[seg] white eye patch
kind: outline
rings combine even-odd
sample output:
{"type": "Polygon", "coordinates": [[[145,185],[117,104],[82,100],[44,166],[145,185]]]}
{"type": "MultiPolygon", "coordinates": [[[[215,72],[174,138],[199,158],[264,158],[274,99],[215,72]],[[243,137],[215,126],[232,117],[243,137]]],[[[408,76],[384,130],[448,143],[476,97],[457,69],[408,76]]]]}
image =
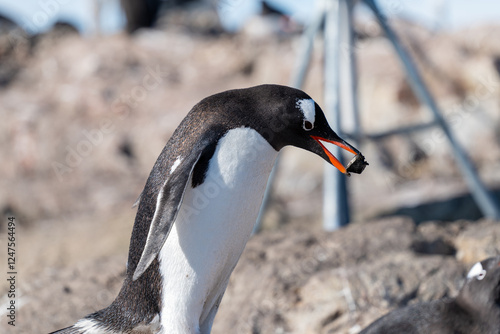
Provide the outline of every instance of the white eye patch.
{"type": "Polygon", "coordinates": [[[303,115],[304,120],[303,125],[304,130],[308,131],[314,128],[315,120],[315,104],[314,100],[310,99],[299,99],[301,100],[297,100],[297,107],[301,112],[303,115]]]}
{"type": "Polygon", "coordinates": [[[467,275],[467,279],[475,278],[479,280],[482,280],[486,274],[486,270],[484,270],[480,262],[478,262],[471,268],[467,275]]]}

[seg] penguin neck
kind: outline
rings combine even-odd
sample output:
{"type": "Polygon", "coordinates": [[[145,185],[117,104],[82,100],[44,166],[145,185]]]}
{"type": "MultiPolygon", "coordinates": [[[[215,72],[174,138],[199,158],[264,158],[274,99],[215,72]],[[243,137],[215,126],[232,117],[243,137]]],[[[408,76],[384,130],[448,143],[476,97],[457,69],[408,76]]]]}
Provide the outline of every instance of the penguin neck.
{"type": "Polygon", "coordinates": [[[479,296],[479,293],[476,292],[474,296],[475,298],[470,294],[464,295],[463,291],[457,296],[455,304],[456,304],[457,308],[463,309],[465,314],[466,313],[477,319],[489,323],[494,319],[500,319],[500,312],[498,307],[494,307],[492,302],[489,301],[489,295],[484,294],[483,296],[479,296]]]}
{"type": "Polygon", "coordinates": [[[219,177],[222,182],[229,188],[255,181],[262,178],[267,182],[267,180],[271,171],[278,153],[269,143],[266,139],[261,136],[256,130],[245,127],[241,127],[230,130],[220,139],[212,162],[217,168],[211,170],[217,170],[219,175],[210,175],[213,177],[219,177]]]}
{"type": "Polygon", "coordinates": [[[486,307],[476,307],[468,302],[464,302],[463,298],[459,295],[455,300],[445,303],[445,309],[446,319],[453,319],[450,323],[455,331],[453,332],[468,333],[494,333],[490,330],[497,329],[500,324],[500,315],[498,310],[490,309],[486,307]]]}

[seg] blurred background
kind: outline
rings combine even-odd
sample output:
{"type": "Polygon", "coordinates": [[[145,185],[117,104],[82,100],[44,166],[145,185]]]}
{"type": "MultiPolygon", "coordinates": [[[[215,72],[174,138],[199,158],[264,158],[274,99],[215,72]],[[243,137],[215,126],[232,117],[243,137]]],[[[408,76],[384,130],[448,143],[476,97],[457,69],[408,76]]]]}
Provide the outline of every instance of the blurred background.
{"type": "MultiPolygon", "coordinates": [[[[82,316],[110,304],[120,287],[123,278],[130,235],[136,210],[131,208],[142,189],[155,160],[175,128],[193,105],[206,96],[228,89],[247,87],[264,83],[289,84],[302,47],[301,36],[321,1],[249,0],[144,0],[25,0],[16,2],[0,0],[0,176],[0,240],[5,241],[7,217],[16,216],[18,265],[18,324],[15,329],[5,324],[6,282],[0,284],[1,333],[41,333],[69,325],[82,316]]],[[[499,253],[500,229],[497,223],[482,216],[456,164],[447,141],[437,127],[409,135],[393,136],[377,141],[362,141],[358,147],[371,165],[361,174],[348,179],[352,224],[337,232],[326,233],[321,229],[323,160],[299,149],[284,149],[268,211],[264,215],[261,233],[251,239],[232,279],[214,326],[214,333],[355,333],[378,316],[395,307],[456,294],[466,269],[474,262],[499,253]]],[[[489,1],[439,1],[379,0],[379,5],[412,57],[454,134],[467,152],[482,181],[500,203],[500,4],[489,1]]],[[[355,7],[354,20],[361,127],[368,134],[431,120],[431,114],[414,95],[392,47],[368,9],[360,3],[355,7]]],[[[304,90],[323,106],[323,39],[318,34],[304,90]]],[[[7,266],[6,252],[0,252],[1,267],[7,266]]]]}

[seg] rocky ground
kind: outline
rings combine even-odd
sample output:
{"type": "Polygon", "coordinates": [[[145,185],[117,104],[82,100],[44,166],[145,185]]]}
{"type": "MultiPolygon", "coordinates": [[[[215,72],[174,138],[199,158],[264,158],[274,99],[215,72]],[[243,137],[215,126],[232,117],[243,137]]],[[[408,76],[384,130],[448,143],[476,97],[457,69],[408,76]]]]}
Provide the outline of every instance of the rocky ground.
{"type": "MultiPolygon", "coordinates": [[[[124,35],[84,38],[72,33],[51,33],[34,39],[3,34],[0,39],[0,116],[0,152],[4,160],[0,167],[0,206],[3,222],[15,215],[17,224],[18,315],[16,328],[8,327],[2,312],[1,333],[43,333],[70,324],[83,315],[110,304],[121,284],[135,209],[129,209],[143,187],[151,166],[173,130],[191,107],[203,97],[226,89],[252,86],[261,83],[289,83],[299,47],[299,36],[262,37],[249,34],[214,37],[177,29],[165,31],[143,31],[131,38],[124,35]]],[[[418,301],[455,295],[470,264],[499,252],[500,225],[481,219],[444,139],[435,129],[414,135],[361,143],[360,147],[370,164],[365,173],[348,179],[354,224],[338,232],[326,233],[321,230],[321,175],[324,162],[306,152],[287,148],[284,153],[271,207],[264,220],[264,231],[252,239],[234,273],[214,326],[214,333],[353,333],[390,309],[418,301]],[[406,214],[411,218],[389,217],[392,213],[406,214]]],[[[493,191],[500,186],[500,148],[499,78],[496,69],[500,47],[493,37],[499,35],[500,27],[482,27],[456,33],[432,33],[408,24],[398,23],[398,31],[424,70],[424,76],[458,139],[470,156],[483,181],[493,191]]],[[[358,43],[360,107],[363,130],[373,133],[430,119],[426,109],[416,101],[386,40],[374,35],[358,43]]],[[[322,43],[318,39],[305,90],[322,106],[322,43]]],[[[0,284],[2,311],[8,301],[5,280],[0,284]]],[[[0,225],[1,244],[7,237],[4,223],[0,225]]],[[[1,252],[0,263],[6,263],[6,253],[1,252]]]]}
{"type": "MultiPolygon", "coordinates": [[[[456,296],[463,282],[470,263],[497,254],[500,241],[500,224],[487,220],[474,222],[460,221],[451,223],[429,222],[416,226],[410,218],[394,218],[354,224],[337,232],[312,231],[306,228],[286,227],[277,231],[259,234],[251,239],[232,277],[214,324],[214,333],[333,333],[356,333],[374,320],[392,309],[417,302],[456,296]]],[[[114,255],[107,252],[91,260],[87,258],[63,267],[44,267],[20,286],[22,297],[18,299],[19,311],[17,327],[13,330],[2,323],[2,332],[15,333],[43,333],[72,324],[82,316],[109,305],[120,289],[124,276],[126,258],[124,253],[114,255]]],[[[93,247],[101,247],[99,240],[93,247]]],[[[83,246],[83,251],[93,246],[83,246]]]]}

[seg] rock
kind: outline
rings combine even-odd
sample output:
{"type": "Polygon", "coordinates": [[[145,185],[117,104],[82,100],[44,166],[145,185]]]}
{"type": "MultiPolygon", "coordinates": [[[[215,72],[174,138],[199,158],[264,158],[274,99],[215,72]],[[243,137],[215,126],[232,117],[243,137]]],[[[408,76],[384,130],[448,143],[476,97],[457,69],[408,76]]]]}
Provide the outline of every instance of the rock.
{"type": "Polygon", "coordinates": [[[360,153],[354,157],[348,164],[346,170],[348,173],[351,172],[359,174],[361,174],[367,165],[370,165],[365,160],[364,156],[360,153]]]}
{"type": "Polygon", "coordinates": [[[473,224],[469,224],[463,233],[458,236],[455,241],[455,246],[457,250],[457,259],[467,264],[471,264],[482,260],[489,257],[498,255],[500,242],[500,224],[494,221],[485,219],[477,222],[473,224]]]}

